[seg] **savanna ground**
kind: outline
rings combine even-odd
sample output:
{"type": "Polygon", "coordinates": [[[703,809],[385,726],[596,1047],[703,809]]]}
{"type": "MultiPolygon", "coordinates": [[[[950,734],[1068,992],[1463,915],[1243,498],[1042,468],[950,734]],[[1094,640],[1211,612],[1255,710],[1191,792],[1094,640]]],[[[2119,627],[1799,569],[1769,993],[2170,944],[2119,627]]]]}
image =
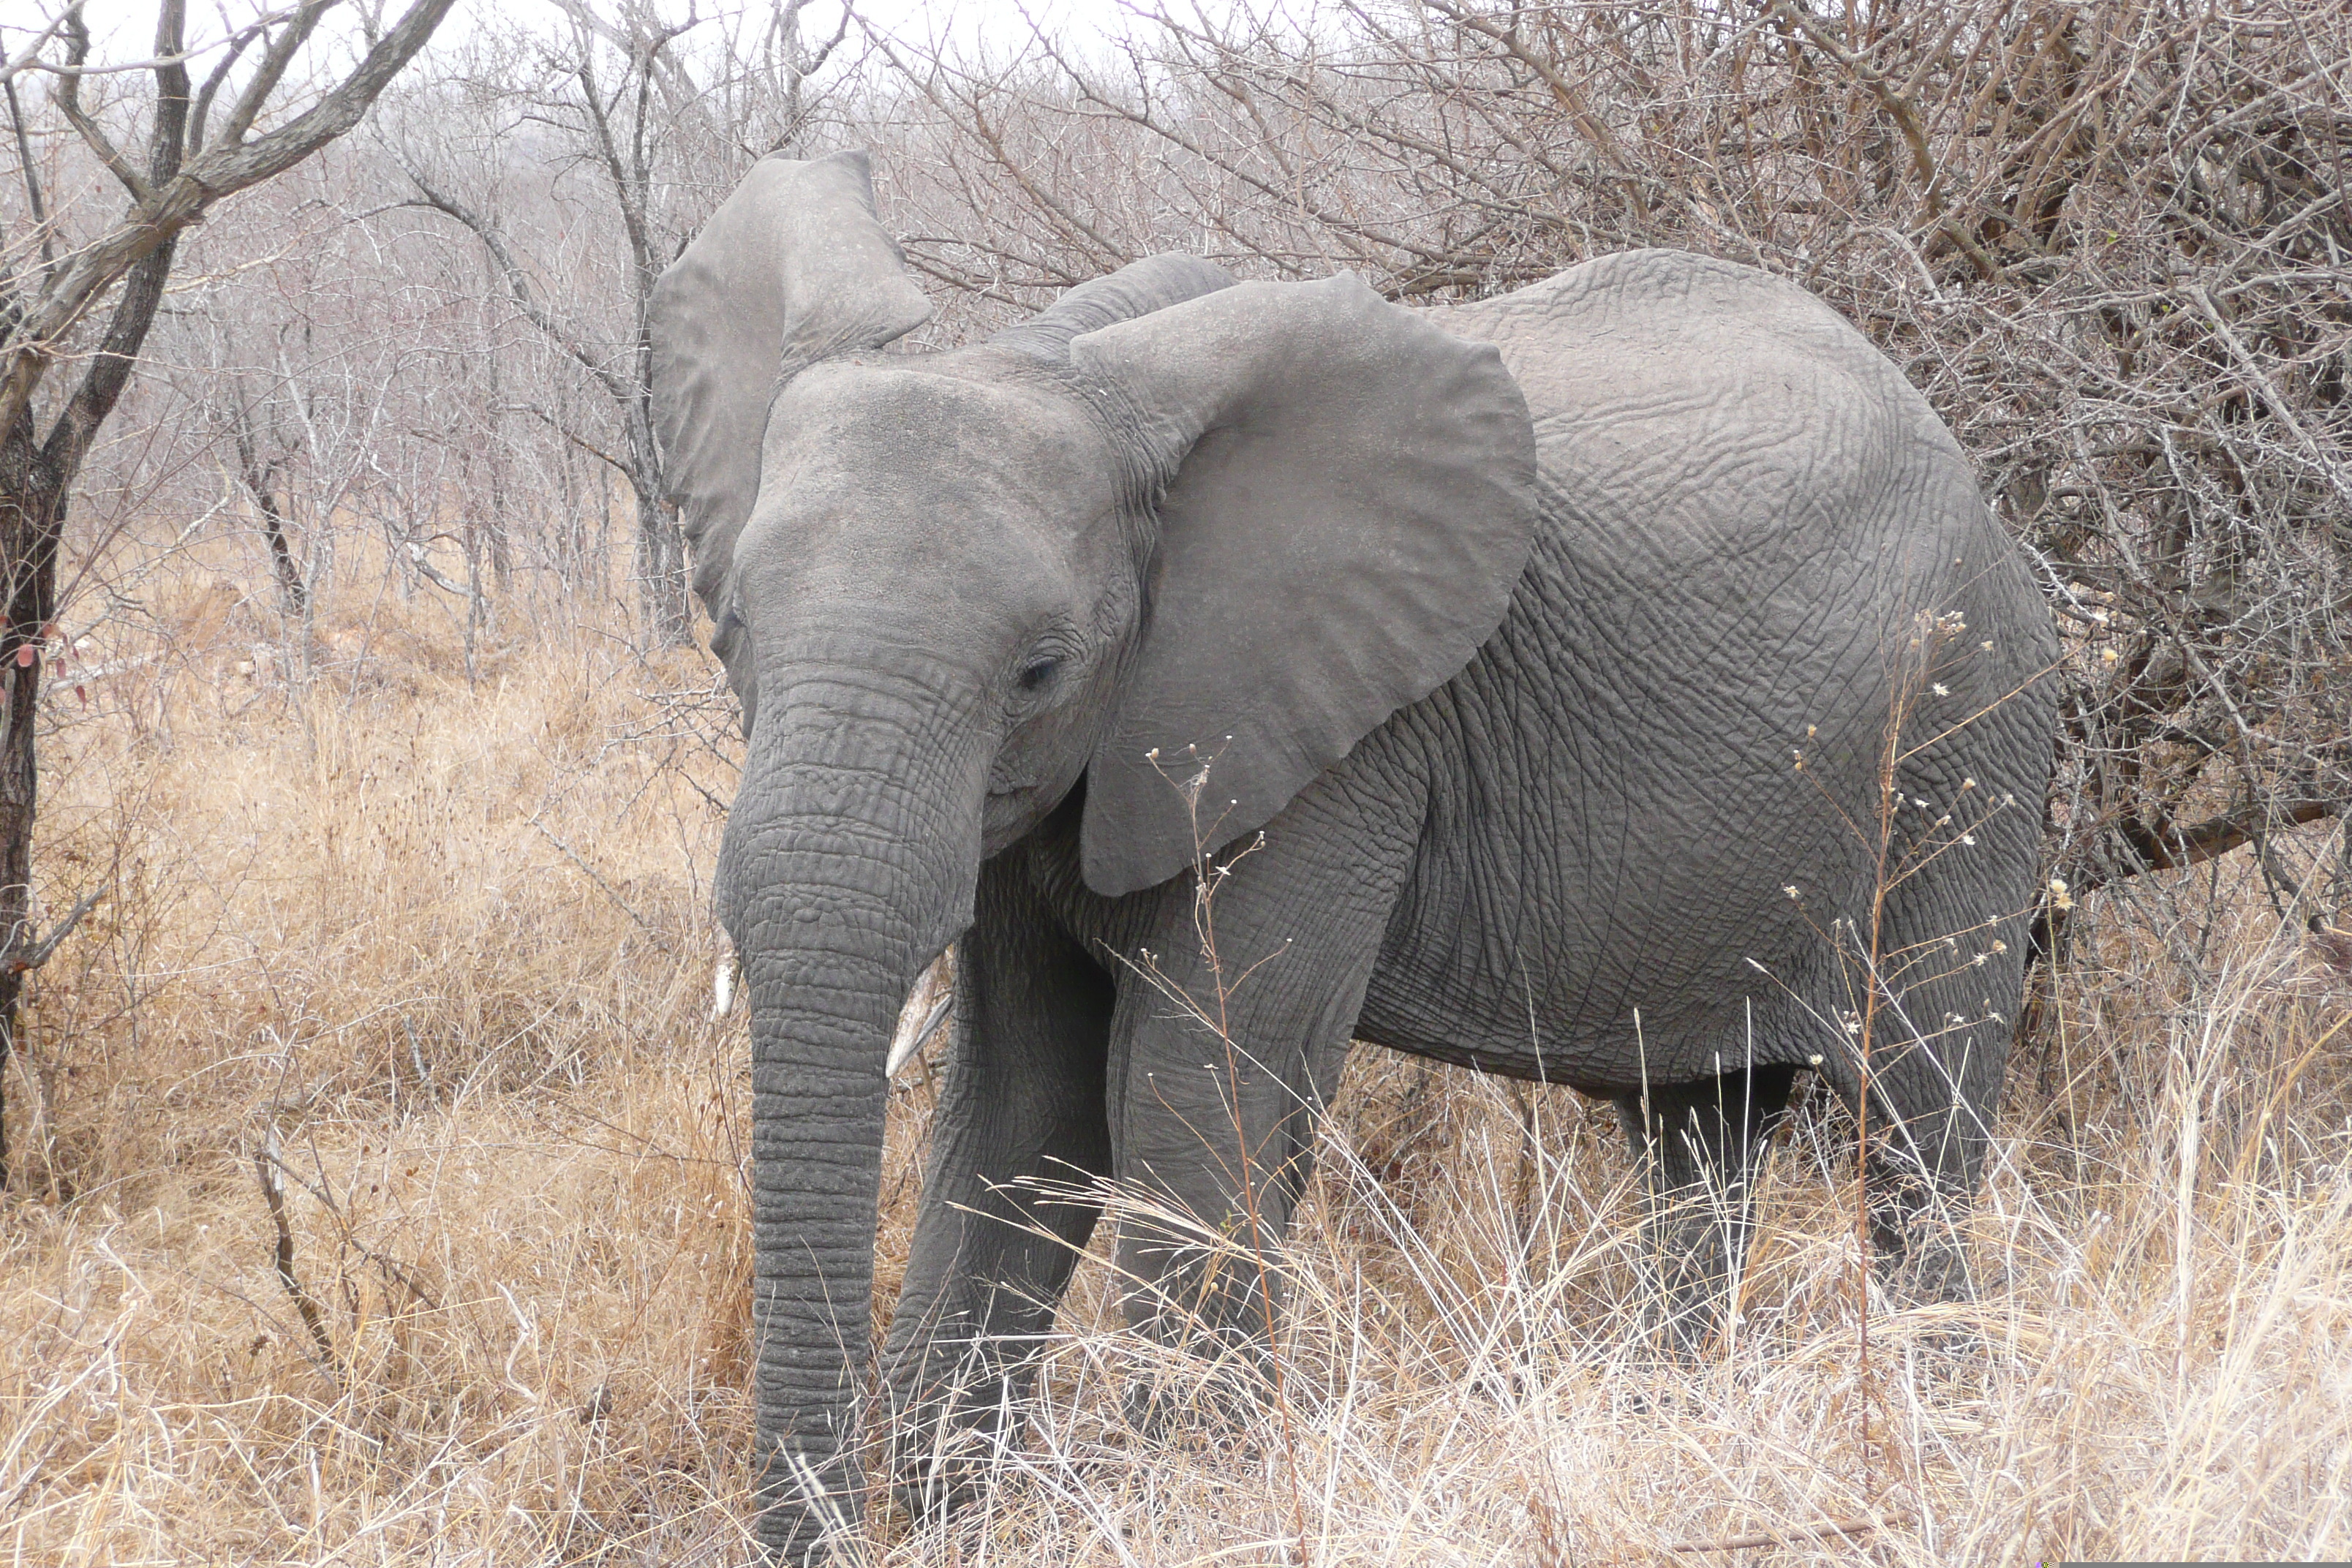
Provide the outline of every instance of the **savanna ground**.
{"type": "MultiPolygon", "coordinates": [[[[746,1035],[741,1009],[716,1018],[708,879],[732,783],[729,717],[701,654],[636,655],[621,616],[533,619],[512,605],[467,654],[442,598],[349,588],[320,605],[307,654],[273,614],[193,568],[105,629],[54,682],[41,855],[51,916],[88,891],[103,896],[39,976],[7,1094],[15,1177],[0,1242],[0,1558],[42,1564],[738,1563],[748,1559],[746,1035]]],[[[1635,1171],[1606,1108],[1363,1049],[1352,1065],[1296,1241],[1279,1412],[1144,1438],[1118,1418],[1125,1343],[1098,1258],[1074,1289],[1037,1413],[986,1506],[936,1533],[879,1509],[845,1560],[907,1563],[2014,1563],[2062,1559],[2352,1557],[2352,983],[2214,861],[2181,905],[2209,911],[2199,931],[2092,916],[2013,1074],[1994,1169],[1970,1229],[1980,1296],[1965,1310],[1870,1299],[1866,1354],[1857,1331],[1850,1133],[1816,1101],[1785,1138],[1760,1200],[1762,1228],[1733,1331],[1692,1366],[1662,1363],[1638,1337],[1635,1171]]],[[[877,1300],[896,1293],[940,1047],[895,1094],[877,1300]]],[[[2160,899],[2148,878],[2096,897],[2160,899]]]]}

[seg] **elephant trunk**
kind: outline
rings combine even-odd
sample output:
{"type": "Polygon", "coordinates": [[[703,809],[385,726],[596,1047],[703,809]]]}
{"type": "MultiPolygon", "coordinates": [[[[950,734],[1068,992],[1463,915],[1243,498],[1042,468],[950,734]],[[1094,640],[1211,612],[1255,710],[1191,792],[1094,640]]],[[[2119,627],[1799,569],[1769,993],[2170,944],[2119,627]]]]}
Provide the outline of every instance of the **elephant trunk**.
{"type": "Polygon", "coordinates": [[[797,677],[763,667],[760,683],[766,695],[719,858],[719,910],[733,939],[751,1004],[752,1041],[755,1402],[761,1540],[779,1558],[794,1563],[820,1551],[827,1525],[856,1519],[862,1493],[856,1428],[869,1354],[873,1250],[887,1086],[885,1060],[893,1023],[917,973],[970,919],[985,778],[974,744],[944,745],[938,692],[888,690],[870,676],[797,677]]]}

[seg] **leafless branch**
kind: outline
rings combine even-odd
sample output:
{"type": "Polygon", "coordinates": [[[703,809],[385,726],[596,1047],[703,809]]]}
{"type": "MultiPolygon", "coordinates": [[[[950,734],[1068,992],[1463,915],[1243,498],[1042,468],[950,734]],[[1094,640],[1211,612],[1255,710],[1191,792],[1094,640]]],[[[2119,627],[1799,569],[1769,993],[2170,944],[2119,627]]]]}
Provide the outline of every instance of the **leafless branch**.
{"type": "MultiPolygon", "coordinates": [[[[61,339],[105,291],[134,266],[197,219],[219,199],[272,178],[349,130],[428,37],[456,0],[419,0],[373,46],[352,73],[295,119],[253,141],[242,139],[260,104],[249,83],[239,110],[214,146],[184,163],[168,183],[140,197],[118,225],[69,257],[48,279],[0,344],[0,431],[11,426],[27,405],[61,339]]],[[[323,4],[304,8],[307,16],[323,8],[323,4]]]]}
{"type": "Polygon", "coordinates": [[[343,1368],[326,1327],[322,1310],[299,1277],[297,1268],[297,1251],[278,1172],[281,1165],[276,1131],[272,1127],[253,1156],[256,1173],[275,1232],[274,1268],[283,1289],[294,1305],[317,1352],[320,1367],[340,1381],[343,1368]]]}
{"type": "Polygon", "coordinates": [[[0,962],[10,973],[20,974],[37,969],[47,963],[65,940],[104,896],[103,888],[93,890],[79,900],[64,919],[36,942],[27,936],[22,941],[9,942],[10,952],[0,952],[0,962]]]}

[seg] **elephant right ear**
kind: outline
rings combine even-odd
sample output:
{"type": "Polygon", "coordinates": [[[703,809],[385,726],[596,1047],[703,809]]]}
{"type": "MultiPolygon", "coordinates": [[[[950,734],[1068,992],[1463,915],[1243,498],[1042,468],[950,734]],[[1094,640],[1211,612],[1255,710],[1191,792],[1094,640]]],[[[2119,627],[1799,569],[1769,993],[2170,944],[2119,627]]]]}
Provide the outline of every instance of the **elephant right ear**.
{"type": "Polygon", "coordinates": [[[1456,337],[1344,274],[1315,282],[1243,284],[1076,337],[1071,365],[1117,415],[1163,485],[1139,626],[1116,704],[1088,763],[1080,856],[1087,886],[1113,898],[1163,881],[1269,820],[1378,725],[1458,674],[1501,624],[1531,549],[1538,507],[1535,435],[1524,396],[1493,345],[1456,337]]]}
{"type": "Polygon", "coordinates": [[[803,368],[835,355],[878,349],[928,321],[932,308],[905,269],[902,254],[876,218],[868,155],[860,150],[805,162],[772,155],[758,162],[656,284],[648,314],[656,428],[665,458],[664,489],[679,511],[691,554],[693,587],[716,623],[712,648],[726,663],[750,727],[754,698],[732,593],[733,551],[757,499],[769,407],[776,392],[803,368]]]}

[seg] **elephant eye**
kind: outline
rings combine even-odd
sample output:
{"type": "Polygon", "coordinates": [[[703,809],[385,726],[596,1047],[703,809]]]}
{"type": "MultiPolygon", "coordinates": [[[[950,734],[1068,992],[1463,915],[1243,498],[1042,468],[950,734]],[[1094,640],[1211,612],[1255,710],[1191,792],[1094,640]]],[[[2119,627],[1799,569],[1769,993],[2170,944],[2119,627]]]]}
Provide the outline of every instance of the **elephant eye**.
{"type": "Polygon", "coordinates": [[[1033,658],[1021,668],[1016,679],[1022,691],[1034,693],[1049,683],[1060,668],[1061,660],[1054,657],[1041,656],[1033,658]]]}

